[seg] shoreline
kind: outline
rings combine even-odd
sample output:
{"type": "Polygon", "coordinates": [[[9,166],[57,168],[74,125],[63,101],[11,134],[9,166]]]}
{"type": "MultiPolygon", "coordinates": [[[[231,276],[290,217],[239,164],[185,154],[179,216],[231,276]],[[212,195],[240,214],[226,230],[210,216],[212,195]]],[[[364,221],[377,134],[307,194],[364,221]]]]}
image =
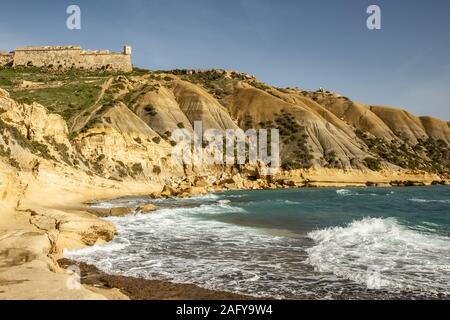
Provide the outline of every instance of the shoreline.
{"type": "Polygon", "coordinates": [[[117,289],[131,300],[266,300],[269,298],[262,298],[229,292],[206,289],[193,284],[176,283],[166,280],[151,280],[128,276],[111,275],[101,271],[96,266],[64,258],[58,260],[58,264],[63,268],[75,265],[80,268],[81,274],[80,280],[82,285],[99,290],[104,290],[117,289]]]}
{"type": "MultiPolygon", "coordinates": [[[[74,249],[109,242],[114,238],[116,230],[113,224],[94,214],[87,204],[95,201],[110,200],[130,196],[150,196],[156,194],[161,195],[162,183],[136,182],[129,181],[118,182],[98,177],[90,177],[78,170],[56,167],[41,166],[39,174],[35,176],[28,172],[20,172],[18,176],[8,175],[4,176],[9,185],[0,185],[0,191],[6,196],[0,206],[4,213],[0,223],[0,299],[128,299],[117,289],[104,289],[100,291],[84,286],[79,290],[69,290],[66,285],[70,275],[56,262],[62,258],[63,249],[74,249]]],[[[369,176],[362,182],[364,172],[342,172],[338,175],[318,176],[313,184],[309,183],[307,187],[366,187],[369,183],[369,176]],[[345,175],[349,179],[342,179],[340,183],[327,183],[322,181],[337,180],[345,175]],[[358,179],[353,179],[357,175],[358,179]]],[[[270,187],[253,187],[253,181],[243,180],[252,184],[252,187],[223,185],[194,189],[190,196],[195,195],[197,191],[219,192],[235,190],[275,189],[270,187]]],[[[391,180],[415,181],[419,185],[431,185],[433,180],[431,176],[424,174],[402,176],[398,173],[391,180]]],[[[305,188],[305,184],[289,186],[287,182],[282,189],[305,188]]],[[[321,172],[327,174],[333,173],[326,170],[321,172]]],[[[378,187],[386,187],[384,183],[378,187]]],[[[297,176],[292,173],[291,178],[297,176]]]]}
{"type": "MultiPolygon", "coordinates": [[[[264,300],[270,298],[265,298],[235,294],[231,292],[210,290],[204,289],[196,285],[177,283],[167,280],[148,280],[131,276],[119,276],[100,271],[95,266],[69,259],[63,259],[58,261],[67,266],[68,262],[72,261],[72,264],[76,264],[81,266],[82,273],[87,272],[88,274],[82,276],[82,283],[88,285],[98,285],[117,288],[119,289],[133,300],[148,299],[164,300],[165,299],[177,299],[181,300],[188,299],[193,299],[197,300],[208,299],[226,300],[231,299],[249,299],[264,300]],[[181,295],[177,295],[178,290],[182,290],[184,286],[187,286],[187,291],[181,295]],[[153,292],[147,293],[155,288],[163,288],[161,293],[153,292]],[[142,294],[135,292],[137,287],[146,292],[142,294]],[[87,277],[88,281],[84,282],[87,277]]],[[[329,187],[307,187],[283,189],[279,189],[280,192],[291,190],[314,189],[338,189],[330,185],[329,187]]],[[[103,218],[110,215],[105,215],[105,209],[101,208],[91,208],[91,212],[103,218]]],[[[391,299],[401,298],[412,299],[415,297],[407,293],[400,293],[397,295],[392,295],[391,299]]],[[[308,300],[313,297],[302,297],[295,297],[295,299],[308,300]]],[[[249,191],[259,192],[264,190],[255,190],[241,189],[242,192],[249,191]]],[[[351,186],[346,187],[350,189],[353,188],[361,189],[365,187],[351,186]]],[[[224,190],[213,193],[222,194],[229,191],[224,190]]],[[[132,205],[122,207],[132,209],[137,206],[132,205]]],[[[410,186],[408,188],[420,188],[424,186],[410,186]]],[[[370,187],[374,189],[383,189],[386,187],[370,187]]],[[[392,186],[392,188],[399,188],[399,186],[392,186]]],[[[346,296],[342,297],[351,298],[351,295],[346,296]]],[[[275,191],[270,189],[266,189],[266,191],[275,191]]],[[[145,203],[145,197],[141,200],[145,203]]],[[[147,200],[152,200],[149,196],[147,200]]],[[[161,209],[159,207],[154,210],[161,209]]],[[[90,203],[96,203],[91,201],[90,203]]]]}

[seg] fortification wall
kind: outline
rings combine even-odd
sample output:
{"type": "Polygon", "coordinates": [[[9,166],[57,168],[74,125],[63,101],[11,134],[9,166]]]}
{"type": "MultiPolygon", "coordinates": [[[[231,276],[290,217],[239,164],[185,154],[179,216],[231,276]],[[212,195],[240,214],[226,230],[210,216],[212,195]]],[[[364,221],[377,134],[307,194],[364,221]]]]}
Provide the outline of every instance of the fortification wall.
{"type": "Polygon", "coordinates": [[[0,66],[4,66],[9,65],[13,63],[14,55],[13,53],[4,52],[0,52],[0,66]]]}
{"type": "Polygon", "coordinates": [[[64,46],[60,47],[26,47],[16,49],[14,57],[14,66],[21,66],[52,67],[66,69],[74,68],[79,69],[96,70],[103,69],[128,72],[132,70],[131,55],[120,53],[111,53],[108,51],[82,51],[80,46],[64,46]]]}
{"type": "Polygon", "coordinates": [[[33,66],[40,67],[47,66],[69,68],[75,65],[79,59],[81,48],[79,47],[31,47],[26,47],[22,48],[17,48],[15,52],[14,61],[14,66],[33,66]]]}
{"type": "Polygon", "coordinates": [[[126,72],[131,72],[132,70],[131,56],[119,53],[81,53],[77,66],[78,68],[91,69],[99,69],[118,70],[126,72]]]}

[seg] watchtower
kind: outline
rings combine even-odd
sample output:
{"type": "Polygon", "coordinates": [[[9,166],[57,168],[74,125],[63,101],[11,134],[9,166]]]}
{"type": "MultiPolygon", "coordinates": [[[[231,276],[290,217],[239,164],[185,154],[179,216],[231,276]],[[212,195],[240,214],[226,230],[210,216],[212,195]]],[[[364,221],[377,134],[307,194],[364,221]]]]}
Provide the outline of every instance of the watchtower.
{"type": "Polygon", "coordinates": [[[123,53],[126,55],[131,55],[132,53],[132,47],[128,45],[126,45],[125,44],[123,53]]]}

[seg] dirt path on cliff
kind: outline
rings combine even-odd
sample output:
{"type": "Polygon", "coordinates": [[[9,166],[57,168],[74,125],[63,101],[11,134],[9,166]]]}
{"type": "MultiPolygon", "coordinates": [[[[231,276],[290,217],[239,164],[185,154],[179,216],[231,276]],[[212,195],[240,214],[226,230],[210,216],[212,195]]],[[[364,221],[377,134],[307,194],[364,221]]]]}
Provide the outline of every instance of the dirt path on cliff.
{"type": "Polygon", "coordinates": [[[87,122],[91,119],[92,114],[101,106],[98,105],[99,103],[103,98],[105,94],[105,93],[110,87],[113,81],[113,78],[111,77],[102,84],[100,93],[93,105],[82,112],[76,116],[73,120],[73,122],[70,128],[70,132],[74,132],[79,130],[85,126],[87,122]]]}

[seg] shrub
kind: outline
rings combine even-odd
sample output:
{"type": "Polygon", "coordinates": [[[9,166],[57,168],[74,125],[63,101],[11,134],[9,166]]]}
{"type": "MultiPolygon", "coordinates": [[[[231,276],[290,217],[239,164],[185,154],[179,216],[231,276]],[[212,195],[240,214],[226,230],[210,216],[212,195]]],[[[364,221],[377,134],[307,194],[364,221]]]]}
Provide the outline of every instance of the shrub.
{"type": "Polygon", "coordinates": [[[144,171],[141,163],[134,163],[131,168],[131,169],[134,174],[134,175],[138,175],[143,173],[143,171],[144,171]]]}
{"type": "Polygon", "coordinates": [[[157,112],[155,108],[152,105],[148,105],[144,107],[144,111],[145,111],[147,115],[152,116],[152,117],[157,115],[157,112]]]}
{"type": "Polygon", "coordinates": [[[161,138],[159,137],[156,137],[152,138],[152,141],[157,144],[159,144],[161,140],[161,138]]]}
{"type": "Polygon", "coordinates": [[[364,161],[366,165],[370,170],[377,171],[381,169],[381,163],[379,159],[371,158],[372,157],[368,157],[364,159],[364,161]]]}
{"type": "Polygon", "coordinates": [[[157,174],[158,176],[161,172],[161,168],[157,165],[156,164],[153,168],[153,173],[157,174]]]}

